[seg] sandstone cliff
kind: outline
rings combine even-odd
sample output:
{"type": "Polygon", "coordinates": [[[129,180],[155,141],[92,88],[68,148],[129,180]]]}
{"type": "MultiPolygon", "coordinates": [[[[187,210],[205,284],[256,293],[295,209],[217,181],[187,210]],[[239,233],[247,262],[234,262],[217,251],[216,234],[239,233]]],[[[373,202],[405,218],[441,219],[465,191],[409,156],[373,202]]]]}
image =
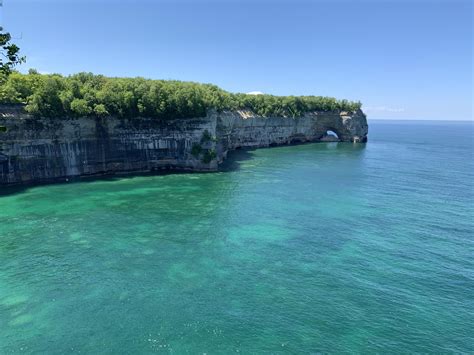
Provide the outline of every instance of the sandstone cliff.
{"type": "Polygon", "coordinates": [[[228,112],[210,112],[207,117],[163,122],[154,119],[138,118],[127,120],[110,117],[104,118],[38,119],[26,115],[21,107],[3,106],[0,110],[0,185],[6,185],[61,180],[73,177],[160,170],[216,171],[219,163],[226,158],[228,151],[243,147],[264,147],[301,142],[316,142],[324,139],[328,130],[335,132],[342,142],[366,142],[368,129],[366,118],[361,110],[353,113],[339,112],[312,112],[298,118],[272,117],[268,118],[257,116],[248,111],[228,112]]]}

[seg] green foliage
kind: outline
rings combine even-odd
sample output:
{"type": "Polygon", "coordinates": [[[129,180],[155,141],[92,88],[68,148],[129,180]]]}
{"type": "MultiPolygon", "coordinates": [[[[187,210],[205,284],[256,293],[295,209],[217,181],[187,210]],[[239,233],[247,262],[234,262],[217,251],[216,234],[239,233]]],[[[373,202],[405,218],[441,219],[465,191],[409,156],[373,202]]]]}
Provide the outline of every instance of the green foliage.
{"type": "Polygon", "coordinates": [[[201,140],[201,143],[206,143],[211,141],[215,142],[216,141],[216,137],[212,136],[207,129],[203,133],[201,140]]]}
{"type": "Polygon", "coordinates": [[[28,99],[28,104],[26,108],[27,111],[35,115],[47,117],[60,117],[65,112],[65,108],[63,104],[63,95],[61,95],[65,88],[65,84],[61,77],[57,75],[52,75],[50,76],[45,76],[38,87],[28,99]]]}
{"type": "Polygon", "coordinates": [[[15,104],[18,103],[23,103],[27,97],[30,97],[40,86],[43,79],[36,71],[30,70],[29,75],[23,75],[17,72],[12,73],[6,78],[4,82],[0,84],[0,102],[15,104]]]}
{"type": "Polygon", "coordinates": [[[202,151],[202,148],[200,144],[195,144],[197,143],[193,144],[191,151],[191,154],[196,158],[198,158],[202,151]]]}
{"type": "Polygon", "coordinates": [[[204,154],[202,160],[203,163],[207,164],[209,163],[217,157],[216,151],[213,149],[209,149],[211,150],[207,150],[204,154]]]}
{"type": "Polygon", "coordinates": [[[109,114],[104,104],[95,104],[94,107],[94,113],[98,116],[105,116],[109,115],[109,114]]]}
{"type": "MultiPolygon", "coordinates": [[[[210,108],[218,111],[231,110],[250,110],[263,117],[299,117],[310,111],[355,111],[361,107],[361,103],[327,97],[313,96],[283,96],[236,94],[227,92],[214,85],[189,82],[154,80],[139,78],[110,78],[89,73],[81,73],[66,77],[57,74],[49,75],[41,75],[33,70],[26,75],[14,72],[0,83],[0,102],[5,104],[18,103],[27,104],[26,110],[35,116],[48,117],[91,116],[116,116],[121,118],[148,117],[164,120],[201,117],[205,116],[210,108]]],[[[213,140],[212,136],[208,133],[208,137],[202,137],[206,141],[213,140]]]]}
{"type": "Polygon", "coordinates": [[[3,32],[3,28],[0,26],[0,54],[1,52],[0,61],[0,78],[3,82],[7,76],[11,73],[13,68],[17,65],[25,62],[25,57],[21,57],[19,54],[19,47],[11,42],[11,35],[7,32],[3,32]]]}
{"type": "Polygon", "coordinates": [[[70,106],[71,111],[75,113],[76,115],[81,116],[85,116],[89,115],[92,111],[91,107],[89,106],[87,101],[84,99],[78,99],[76,98],[71,101],[70,106]]]}

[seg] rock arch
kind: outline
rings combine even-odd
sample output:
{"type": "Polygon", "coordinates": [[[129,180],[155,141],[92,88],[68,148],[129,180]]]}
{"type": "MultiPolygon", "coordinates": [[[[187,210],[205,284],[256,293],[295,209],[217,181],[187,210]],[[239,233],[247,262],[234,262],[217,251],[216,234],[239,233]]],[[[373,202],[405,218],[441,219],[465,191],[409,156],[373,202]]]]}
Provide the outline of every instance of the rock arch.
{"type": "Polygon", "coordinates": [[[340,139],[340,134],[338,134],[336,130],[331,128],[332,129],[327,129],[319,139],[320,141],[327,142],[338,142],[342,139],[340,139]]]}
{"type": "Polygon", "coordinates": [[[366,142],[368,130],[367,122],[365,114],[360,109],[358,111],[350,114],[345,112],[334,113],[319,113],[314,116],[314,121],[313,130],[315,139],[321,141],[357,142],[366,142]],[[337,140],[334,139],[332,132],[337,136],[337,140]]]}

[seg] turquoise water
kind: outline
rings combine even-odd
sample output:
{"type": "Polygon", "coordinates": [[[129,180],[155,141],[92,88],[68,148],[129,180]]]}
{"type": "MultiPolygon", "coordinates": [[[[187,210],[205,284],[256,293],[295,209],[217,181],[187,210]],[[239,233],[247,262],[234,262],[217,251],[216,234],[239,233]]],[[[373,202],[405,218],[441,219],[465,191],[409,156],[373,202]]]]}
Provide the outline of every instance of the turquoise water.
{"type": "Polygon", "coordinates": [[[317,352],[404,353],[409,352],[454,353],[474,351],[474,188],[473,125],[468,123],[370,121],[370,142],[366,145],[326,143],[235,152],[221,173],[148,176],[36,187],[20,191],[5,191],[0,200],[0,353],[148,353],[157,351],[179,353],[306,353],[317,352]]]}

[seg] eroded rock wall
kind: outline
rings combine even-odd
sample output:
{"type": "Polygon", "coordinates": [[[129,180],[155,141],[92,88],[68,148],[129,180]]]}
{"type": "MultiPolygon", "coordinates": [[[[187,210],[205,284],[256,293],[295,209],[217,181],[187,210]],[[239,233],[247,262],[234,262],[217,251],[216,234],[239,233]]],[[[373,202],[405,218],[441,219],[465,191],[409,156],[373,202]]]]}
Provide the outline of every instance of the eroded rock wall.
{"type": "Polygon", "coordinates": [[[160,170],[215,171],[230,150],[242,147],[264,147],[298,142],[317,141],[323,138],[328,130],[336,132],[342,141],[366,142],[367,136],[367,124],[365,116],[361,111],[350,114],[338,112],[324,113],[314,112],[299,118],[284,118],[280,117],[266,118],[257,116],[250,112],[210,112],[207,117],[163,122],[146,118],[138,118],[126,120],[111,117],[103,118],[48,119],[34,118],[27,115],[18,107],[2,106],[0,110],[0,185],[28,183],[63,180],[79,176],[88,176],[160,170]]]}
{"type": "Polygon", "coordinates": [[[328,130],[334,131],[338,136],[340,141],[349,142],[366,142],[367,138],[368,128],[365,115],[360,111],[351,114],[343,112],[311,112],[302,117],[295,118],[287,117],[273,117],[263,118],[247,111],[217,113],[211,117],[215,116],[217,121],[217,133],[220,138],[227,138],[230,150],[239,147],[262,147],[296,142],[319,141],[325,135],[328,130]]]}

